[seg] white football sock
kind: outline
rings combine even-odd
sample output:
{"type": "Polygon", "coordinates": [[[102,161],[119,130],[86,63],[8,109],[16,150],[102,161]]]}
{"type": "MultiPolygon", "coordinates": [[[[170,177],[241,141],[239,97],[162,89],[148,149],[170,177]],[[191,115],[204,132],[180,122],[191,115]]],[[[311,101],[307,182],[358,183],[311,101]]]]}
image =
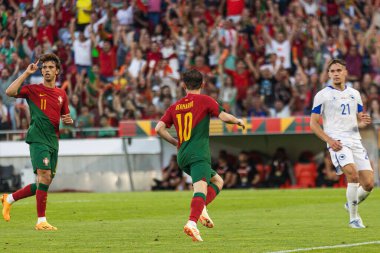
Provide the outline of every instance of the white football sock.
{"type": "Polygon", "coordinates": [[[358,203],[360,203],[364,201],[368,196],[371,192],[365,191],[363,187],[361,186],[359,186],[358,191],[358,203]]]}
{"type": "Polygon", "coordinates": [[[42,222],[46,222],[46,220],[47,222],[46,217],[38,217],[38,219],[37,224],[38,224],[42,222]]]}
{"type": "Polygon", "coordinates": [[[358,218],[358,191],[359,183],[349,183],[348,182],[347,187],[346,195],[349,208],[350,220],[351,221],[358,218]]]}
{"type": "Polygon", "coordinates": [[[189,224],[190,226],[197,227],[197,224],[193,221],[190,220],[186,223],[189,224]]]}
{"type": "Polygon", "coordinates": [[[15,201],[12,194],[9,194],[7,197],[6,201],[10,204],[12,204],[14,201],[15,203],[15,201]]]}

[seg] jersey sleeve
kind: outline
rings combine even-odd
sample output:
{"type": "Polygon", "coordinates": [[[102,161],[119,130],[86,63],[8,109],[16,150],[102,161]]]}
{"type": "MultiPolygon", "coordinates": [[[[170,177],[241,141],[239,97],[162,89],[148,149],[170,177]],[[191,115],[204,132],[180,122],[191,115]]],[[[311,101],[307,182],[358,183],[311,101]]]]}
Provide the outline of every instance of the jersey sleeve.
{"type": "Polygon", "coordinates": [[[68,100],[67,96],[65,92],[63,92],[63,101],[61,111],[61,115],[66,115],[70,113],[69,107],[68,104],[68,100]]]}
{"type": "Polygon", "coordinates": [[[213,117],[218,117],[221,112],[224,111],[224,108],[215,100],[210,97],[207,97],[207,101],[209,112],[213,117]]]}
{"type": "Polygon", "coordinates": [[[323,109],[323,105],[325,101],[324,96],[320,93],[322,92],[318,92],[314,98],[313,107],[311,114],[315,113],[316,114],[322,114],[324,107],[323,109]]]}
{"type": "Polygon", "coordinates": [[[363,103],[359,92],[357,90],[355,93],[355,98],[357,102],[357,113],[363,112],[363,103]]]}
{"type": "Polygon", "coordinates": [[[165,123],[166,127],[166,128],[170,128],[173,124],[173,119],[171,115],[172,110],[173,106],[172,106],[167,109],[165,113],[160,120],[161,121],[165,123]]]}
{"type": "Polygon", "coordinates": [[[30,93],[30,87],[29,85],[25,85],[21,87],[18,90],[16,97],[19,98],[28,98],[30,93]]]}

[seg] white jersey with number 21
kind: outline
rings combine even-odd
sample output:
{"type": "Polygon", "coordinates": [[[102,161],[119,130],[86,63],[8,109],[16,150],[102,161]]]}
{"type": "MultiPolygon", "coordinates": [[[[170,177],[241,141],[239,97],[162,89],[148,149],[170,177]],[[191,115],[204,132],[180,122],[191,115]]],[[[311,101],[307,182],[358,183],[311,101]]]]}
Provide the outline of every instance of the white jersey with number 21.
{"type": "Polygon", "coordinates": [[[346,88],[342,91],[338,90],[331,86],[328,86],[317,93],[314,99],[312,113],[314,113],[322,115],[323,121],[323,128],[325,133],[332,138],[336,140],[346,141],[353,140],[360,140],[361,138],[358,127],[357,114],[363,111],[363,105],[360,94],[357,90],[346,86],[346,88]]]}

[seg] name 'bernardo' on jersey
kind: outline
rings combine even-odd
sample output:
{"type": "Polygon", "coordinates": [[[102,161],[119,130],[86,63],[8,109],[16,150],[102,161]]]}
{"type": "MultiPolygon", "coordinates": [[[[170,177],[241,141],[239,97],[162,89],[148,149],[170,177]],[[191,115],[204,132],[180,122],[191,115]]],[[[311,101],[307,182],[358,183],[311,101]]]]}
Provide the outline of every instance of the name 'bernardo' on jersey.
{"type": "Polygon", "coordinates": [[[176,109],[176,111],[180,110],[184,110],[192,108],[194,105],[194,101],[191,101],[191,102],[184,104],[180,104],[176,105],[175,111],[176,109]]]}

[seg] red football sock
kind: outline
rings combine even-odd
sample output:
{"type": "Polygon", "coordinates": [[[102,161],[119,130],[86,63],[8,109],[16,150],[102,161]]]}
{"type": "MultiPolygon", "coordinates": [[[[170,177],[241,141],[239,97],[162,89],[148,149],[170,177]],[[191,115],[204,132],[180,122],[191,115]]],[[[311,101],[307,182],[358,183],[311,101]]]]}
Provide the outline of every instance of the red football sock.
{"type": "Polygon", "coordinates": [[[205,205],[205,195],[202,193],[195,193],[192,199],[191,206],[191,212],[189,218],[189,220],[194,221],[196,224],[202,212],[205,205]]]}
{"type": "Polygon", "coordinates": [[[37,207],[37,211],[38,217],[45,217],[46,204],[47,200],[47,192],[41,190],[37,190],[36,193],[37,207]]]}
{"type": "Polygon", "coordinates": [[[36,184],[29,184],[23,188],[18,190],[12,194],[13,198],[15,201],[32,196],[36,194],[36,184]]]}
{"type": "Polygon", "coordinates": [[[211,183],[212,184],[208,185],[207,192],[206,202],[206,206],[214,200],[218,194],[220,190],[219,189],[216,185],[211,183]]]}
{"type": "Polygon", "coordinates": [[[208,186],[207,190],[206,205],[206,206],[214,200],[217,194],[216,193],[214,189],[210,186],[208,186]]]}
{"type": "Polygon", "coordinates": [[[46,206],[47,200],[47,195],[48,187],[50,186],[40,183],[36,192],[37,211],[38,217],[45,217],[46,206]]]}

